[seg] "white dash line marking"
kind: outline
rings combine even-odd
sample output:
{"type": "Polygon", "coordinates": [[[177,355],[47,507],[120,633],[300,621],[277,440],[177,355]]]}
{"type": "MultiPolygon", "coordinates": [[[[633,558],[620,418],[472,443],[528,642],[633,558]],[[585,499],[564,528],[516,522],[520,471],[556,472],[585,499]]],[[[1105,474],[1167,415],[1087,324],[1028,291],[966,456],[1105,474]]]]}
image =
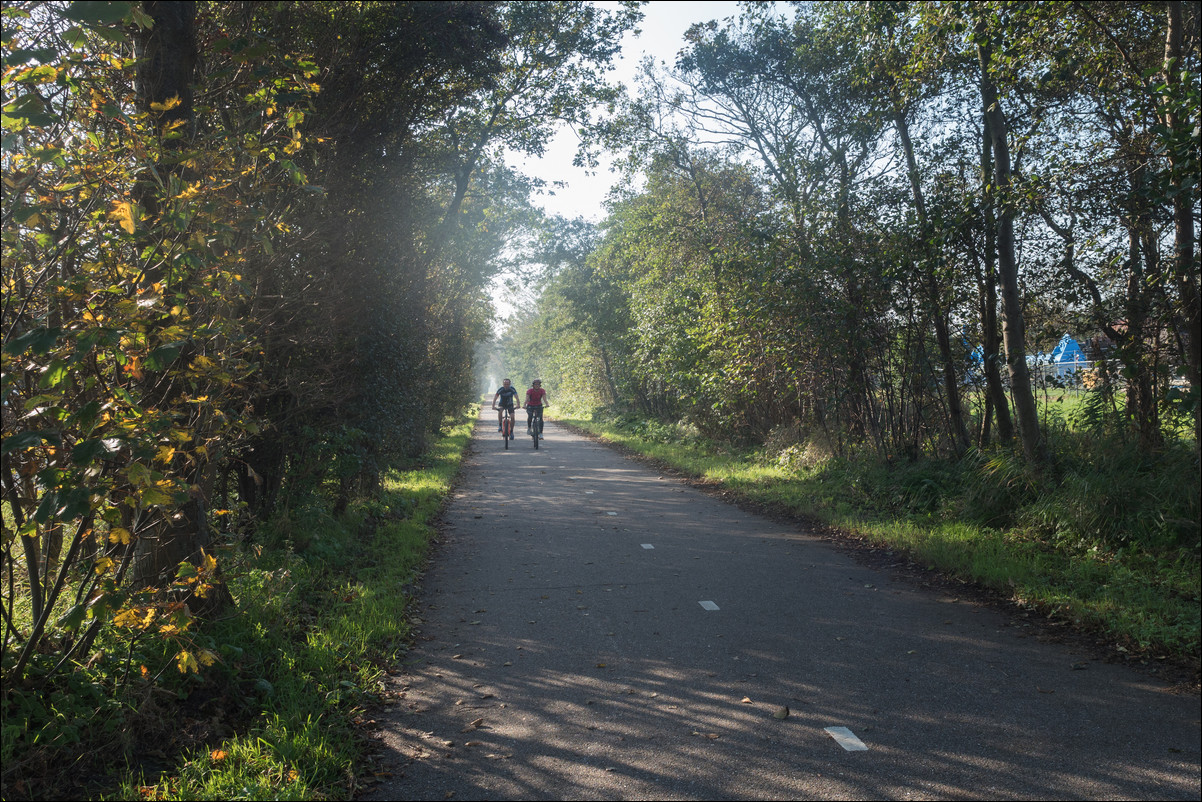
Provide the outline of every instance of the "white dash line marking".
{"type": "Polygon", "coordinates": [[[700,601],[699,604],[705,609],[711,611],[715,611],[719,610],[719,606],[712,601],[705,600],[707,601],[700,601]]]}
{"type": "Polygon", "coordinates": [[[607,511],[606,514],[610,516],[614,516],[618,515],[618,513],[613,511],[607,511]]]}
{"type": "Polygon", "coordinates": [[[650,550],[655,548],[653,544],[648,544],[644,543],[646,544],[641,544],[642,548],[650,550]]]}
{"type": "Polygon", "coordinates": [[[828,727],[824,729],[841,747],[847,751],[867,751],[868,747],[847,727],[828,727]]]}

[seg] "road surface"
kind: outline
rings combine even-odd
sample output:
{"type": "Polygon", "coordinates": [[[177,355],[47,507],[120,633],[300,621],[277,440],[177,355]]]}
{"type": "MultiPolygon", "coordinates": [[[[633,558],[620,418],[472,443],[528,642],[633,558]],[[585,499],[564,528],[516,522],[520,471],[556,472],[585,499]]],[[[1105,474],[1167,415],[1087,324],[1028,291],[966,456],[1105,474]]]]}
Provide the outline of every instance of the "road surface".
{"type": "Polygon", "coordinates": [[[1003,613],[859,564],[815,535],[741,511],[549,422],[541,450],[521,436],[505,451],[487,412],[482,418],[420,598],[418,643],[394,685],[395,703],[378,714],[382,780],[361,799],[486,800],[551,799],[1198,799],[1200,783],[1199,697],[1176,693],[1150,677],[1029,636],[1003,613]]]}

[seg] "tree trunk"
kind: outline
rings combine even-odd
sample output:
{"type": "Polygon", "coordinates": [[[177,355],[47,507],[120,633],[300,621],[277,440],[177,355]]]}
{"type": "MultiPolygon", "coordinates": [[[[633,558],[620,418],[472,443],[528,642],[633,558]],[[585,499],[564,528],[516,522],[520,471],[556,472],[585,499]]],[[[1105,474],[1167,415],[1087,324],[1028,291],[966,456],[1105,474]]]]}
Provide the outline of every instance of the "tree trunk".
{"type": "MultiPolygon", "coordinates": [[[[986,192],[986,200],[983,217],[984,227],[983,274],[979,276],[982,332],[982,367],[986,381],[987,395],[997,420],[998,438],[1004,445],[1009,445],[1013,438],[1013,425],[1010,413],[1010,402],[1001,378],[1000,364],[1002,347],[998,331],[996,283],[996,221],[993,209],[991,193],[986,192]]],[[[993,171],[991,132],[986,119],[983,129],[981,161],[981,181],[987,186],[993,171]]]]}
{"type": "Polygon", "coordinates": [[[940,290],[934,268],[935,262],[927,242],[929,235],[928,222],[917,163],[904,114],[898,110],[893,117],[900,138],[907,163],[912,192],[924,241],[923,248],[926,253],[925,266],[928,293],[943,370],[944,388],[948,404],[949,420],[953,441],[953,448],[957,456],[962,455],[967,449],[970,443],[964,419],[957,375],[947,317],[940,303],[940,290]]]}
{"type": "MultiPolygon", "coordinates": [[[[192,118],[192,84],[196,62],[195,26],[196,2],[148,2],[144,4],[145,13],[155,21],[152,27],[140,33],[138,43],[139,67],[137,82],[139,107],[158,115],[159,128],[192,118]],[[163,112],[154,109],[153,104],[163,104],[177,98],[179,103],[163,112]]],[[[212,461],[216,455],[196,460],[197,467],[185,479],[191,488],[189,501],[170,513],[164,509],[156,510],[152,521],[138,531],[130,582],[134,587],[165,586],[173,580],[178,566],[186,561],[199,565],[210,543],[205,501],[213,485],[212,461]]],[[[233,601],[224,585],[219,585],[205,600],[193,600],[194,612],[211,613],[233,601]],[[204,610],[194,609],[199,602],[204,610]]],[[[174,391],[159,389],[154,377],[148,376],[142,383],[144,402],[151,406],[168,403],[162,394],[174,391]]],[[[139,198],[153,224],[157,214],[154,187],[146,187],[139,198]]],[[[173,164],[160,167],[160,175],[178,168],[173,164]]],[[[148,282],[160,280],[160,275],[147,275],[148,282]]],[[[186,348],[180,359],[187,359],[186,348]]]]}
{"type": "MultiPolygon", "coordinates": [[[[1195,264],[1195,235],[1193,223],[1193,210],[1197,189],[1184,183],[1193,179],[1182,166],[1184,154],[1171,147],[1168,151],[1170,178],[1173,188],[1173,215],[1175,230],[1173,272],[1180,300],[1180,311],[1176,316],[1179,328],[1184,329],[1186,373],[1196,401],[1201,393],[1200,372],[1202,365],[1202,307],[1195,264]]],[[[1183,4],[1178,0],[1166,2],[1167,20],[1164,65],[1164,81],[1172,94],[1179,86],[1178,75],[1183,63],[1183,37],[1184,33],[1183,4]]],[[[1169,104],[1165,109],[1164,121],[1170,136],[1176,137],[1178,131],[1184,131],[1180,141],[1196,146],[1195,134],[1189,131],[1192,122],[1169,104]]],[[[1195,450],[1199,450],[1199,439],[1202,435],[1202,403],[1195,403],[1194,413],[1195,431],[1195,450]]]]}
{"type": "Polygon", "coordinates": [[[1022,311],[1014,236],[1012,203],[1004,197],[1011,187],[1011,165],[1007,139],[1008,129],[995,86],[990,76],[991,47],[983,42],[987,34],[984,21],[978,21],[976,27],[981,44],[977,47],[981,73],[981,90],[985,118],[990,132],[994,162],[994,192],[1004,195],[997,219],[998,275],[1001,288],[1003,321],[1003,341],[1011,382],[1011,391],[1018,420],[1019,435],[1025,456],[1037,472],[1044,467],[1048,458],[1039,425],[1027,361],[1024,318],[1022,311]]]}

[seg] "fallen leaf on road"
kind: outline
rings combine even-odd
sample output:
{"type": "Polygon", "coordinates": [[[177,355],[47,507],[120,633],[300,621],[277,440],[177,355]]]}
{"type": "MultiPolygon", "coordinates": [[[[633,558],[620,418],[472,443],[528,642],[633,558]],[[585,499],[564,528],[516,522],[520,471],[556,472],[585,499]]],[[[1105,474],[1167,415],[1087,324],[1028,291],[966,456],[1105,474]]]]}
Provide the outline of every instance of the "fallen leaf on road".
{"type": "Polygon", "coordinates": [[[782,706],[779,710],[774,713],[774,718],[779,720],[783,720],[787,718],[790,714],[790,709],[786,706],[782,706]]]}
{"type": "Polygon", "coordinates": [[[749,697],[744,697],[742,698],[741,703],[748,704],[752,704],[752,702],[749,697]]]}

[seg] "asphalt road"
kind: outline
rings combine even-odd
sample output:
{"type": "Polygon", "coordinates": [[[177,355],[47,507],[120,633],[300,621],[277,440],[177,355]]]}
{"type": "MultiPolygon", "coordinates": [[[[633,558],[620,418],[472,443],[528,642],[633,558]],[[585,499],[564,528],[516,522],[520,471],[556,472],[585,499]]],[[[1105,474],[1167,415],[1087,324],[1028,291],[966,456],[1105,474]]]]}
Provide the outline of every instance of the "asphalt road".
{"type": "Polygon", "coordinates": [[[1031,637],[1000,612],[862,565],[806,532],[741,511],[548,422],[542,449],[523,436],[504,451],[490,413],[478,426],[463,480],[446,514],[442,541],[422,586],[418,645],[394,685],[395,703],[376,715],[384,750],[380,781],[362,800],[670,799],[1198,799],[1201,784],[1199,698],[1174,692],[1151,677],[1031,637]]]}

